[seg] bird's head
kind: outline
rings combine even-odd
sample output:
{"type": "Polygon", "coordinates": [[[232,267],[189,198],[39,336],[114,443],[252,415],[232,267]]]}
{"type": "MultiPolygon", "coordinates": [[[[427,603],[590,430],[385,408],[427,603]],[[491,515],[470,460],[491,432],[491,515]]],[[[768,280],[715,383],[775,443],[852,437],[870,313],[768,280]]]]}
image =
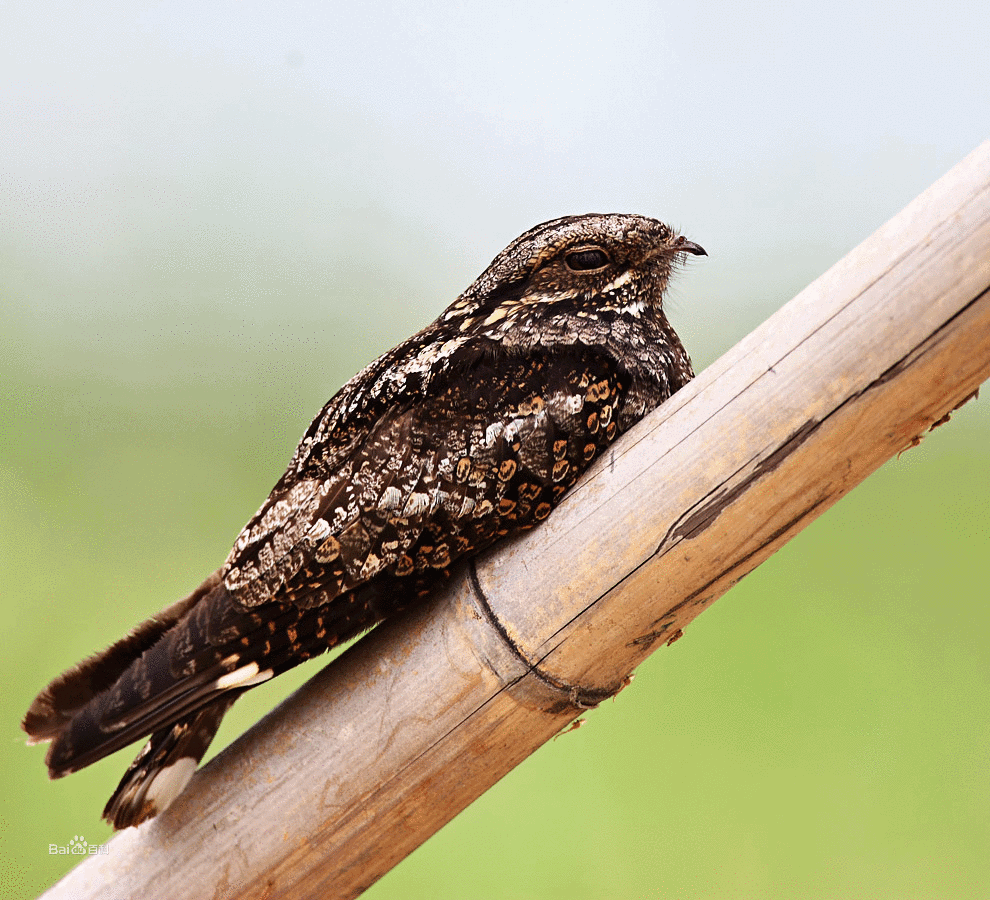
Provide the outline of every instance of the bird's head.
{"type": "Polygon", "coordinates": [[[669,277],[685,254],[706,255],[702,247],[676,234],[670,227],[654,219],[636,215],[608,214],[590,214],[553,219],[524,233],[505,248],[474,283],[458,299],[440,319],[464,332],[484,330],[496,337],[528,319],[567,314],[596,318],[605,314],[620,315],[659,314],[669,277]]]}

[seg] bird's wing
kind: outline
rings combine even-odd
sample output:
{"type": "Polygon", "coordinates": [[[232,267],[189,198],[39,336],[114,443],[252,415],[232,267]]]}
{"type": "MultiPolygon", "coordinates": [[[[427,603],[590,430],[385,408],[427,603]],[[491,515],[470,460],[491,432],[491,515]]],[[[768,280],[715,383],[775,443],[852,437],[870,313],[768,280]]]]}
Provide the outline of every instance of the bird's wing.
{"type": "MultiPolygon", "coordinates": [[[[504,533],[539,522],[593,457],[614,437],[623,376],[612,358],[588,348],[576,348],[550,363],[538,356],[511,356],[484,348],[470,348],[439,377],[432,379],[428,395],[412,390],[399,396],[367,426],[365,410],[337,418],[335,427],[321,436],[321,448],[310,452],[305,466],[291,467],[261,509],[241,533],[222,571],[223,583],[237,604],[248,610],[277,600],[305,606],[323,605],[385,573],[401,577],[426,570],[446,569],[453,560],[504,533]]],[[[329,417],[325,409],[309,431],[314,433],[329,417]]]]}
{"type": "Polygon", "coordinates": [[[147,734],[194,720],[201,709],[235,695],[357,634],[408,603],[445,573],[454,560],[481,551],[497,538],[541,522],[594,456],[613,439],[623,376],[609,359],[589,351],[574,351],[548,365],[542,358],[481,356],[455,372],[416,405],[395,406],[382,414],[331,473],[313,468],[300,481],[287,480],[247,529],[252,539],[238,544],[222,579],[114,678],[112,685],[86,703],[54,737],[46,760],[54,777],[77,770],[147,734]],[[314,501],[301,503],[302,485],[314,501]],[[262,583],[269,599],[263,599],[255,584],[262,583]]]}

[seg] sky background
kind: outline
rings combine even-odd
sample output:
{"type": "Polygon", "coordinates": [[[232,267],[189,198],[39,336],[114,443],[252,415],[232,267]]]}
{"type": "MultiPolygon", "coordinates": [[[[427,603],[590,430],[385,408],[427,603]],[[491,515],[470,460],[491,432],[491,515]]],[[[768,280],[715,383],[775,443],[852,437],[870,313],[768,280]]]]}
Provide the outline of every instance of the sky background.
{"type": "MultiPolygon", "coordinates": [[[[668,221],[710,253],[686,267],[672,291],[669,315],[702,369],[988,137],[987,4],[619,2],[473,3],[4,3],[0,47],[0,596],[7,618],[3,709],[0,893],[31,897],[67,867],[47,845],[107,838],[98,813],[128,760],[119,757],[53,785],[45,780],[41,750],[22,747],[17,722],[33,696],[51,677],[185,592],[224,558],[237,531],[268,493],[312,415],[362,365],[435,317],[514,236],[548,217],[592,211],[645,213],[668,221]]],[[[866,483],[691,625],[686,639],[644,665],[634,689],[589,717],[589,726],[545,748],[374,887],[368,897],[984,897],[990,890],[987,751],[988,444],[990,421],[982,399],[866,483]]],[[[227,741],[292,686],[290,678],[234,717],[221,736],[227,741]]]]}

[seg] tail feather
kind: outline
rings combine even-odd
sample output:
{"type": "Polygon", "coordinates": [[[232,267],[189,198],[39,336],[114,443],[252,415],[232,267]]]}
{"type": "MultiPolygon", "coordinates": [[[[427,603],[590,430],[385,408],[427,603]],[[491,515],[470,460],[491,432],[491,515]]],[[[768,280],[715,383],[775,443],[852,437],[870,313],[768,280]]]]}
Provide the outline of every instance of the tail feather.
{"type": "MultiPolygon", "coordinates": [[[[274,603],[245,609],[230,594],[216,574],[191,595],[135,629],[130,635],[56,679],[33,703],[23,723],[32,742],[51,740],[46,760],[52,779],[74,772],[149,734],[151,738],[128,770],[107,806],[104,816],[119,829],[143,821],[163,809],[185,786],[215,733],[225,712],[242,692],[364,631],[403,603],[408,593],[387,580],[339,595],[325,605],[274,603]]],[[[300,585],[293,600],[306,599],[306,585],[300,585]]]]}
{"type": "Polygon", "coordinates": [[[137,626],[130,633],[101,652],[93,655],[54,679],[33,701],[22,722],[22,728],[29,736],[29,743],[33,744],[56,739],[65,729],[76,714],[96,697],[108,690],[119,678],[128,667],[178,622],[205,596],[220,583],[219,571],[209,576],[199,587],[186,597],[137,626]]]}
{"type": "Polygon", "coordinates": [[[81,707],[55,711],[64,719],[59,728],[46,731],[52,742],[46,758],[51,777],[58,778],[85,767],[144,736],[168,729],[171,725],[194,717],[200,710],[229,694],[235,695],[282,672],[356,634],[375,623],[364,620],[358,611],[366,606],[352,594],[343,595],[326,607],[301,608],[290,604],[271,604],[272,609],[243,611],[220,583],[208,590],[195,593],[194,602],[183,605],[183,615],[135,658],[102,693],[95,694],[81,707]]]}
{"type": "MultiPolygon", "coordinates": [[[[77,710],[54,737],[45,760],[53,779],[77,771],[144,736],[165,729],[173,723],[190,717],[214,700],[236,688],[242,689],[272,676],[270,672],[259,678],[260,669],[254,662],[258,644],[253,633],[263,624],[261,615],[240,611],[222,584],[218,584],[185,611],[185,615],[129,664],[109,687],[77,710]]],[[[285,615],[298,617],[299,610],[286,610],[285,615]]]]}
{"type": "Polygon", "coordinates": [[[125,773],[103,811],[103,818],[118,829],[140,824],[166,808],[185,787],[213,739],[225,714],[236,699],[236,695],[223,698],[176,722],[169,727],[155,732],[125,773]]]}

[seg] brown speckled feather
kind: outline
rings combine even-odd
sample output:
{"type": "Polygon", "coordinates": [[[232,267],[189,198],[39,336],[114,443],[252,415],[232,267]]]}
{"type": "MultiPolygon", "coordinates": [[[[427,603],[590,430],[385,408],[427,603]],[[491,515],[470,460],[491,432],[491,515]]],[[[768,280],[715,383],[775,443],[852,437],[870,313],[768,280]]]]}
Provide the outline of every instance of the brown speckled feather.
{"type": "Polygon", "coordinates": [[[423,596],[460,560],[545,519],[582,472],[617,436],[693,377],[689,359],[663,313],[662,300],[670,273],[682,254],[704,252],[657,221],[636,216],[590,215],[554,220],[521,235],[438,320],[364,369],[343,387],[314,420],[269,498],[241,533],[218,576],[124,640],[60,677],[34,702],[23,725],[34,740],[52,740],[47,760],[53,778],[76,770],[145,735],[153,735],[109,802],[104,815],[119,828],[138,823],[166,806],[184,786],[230,705],[241,692],[363,631],[423,596]]]}

